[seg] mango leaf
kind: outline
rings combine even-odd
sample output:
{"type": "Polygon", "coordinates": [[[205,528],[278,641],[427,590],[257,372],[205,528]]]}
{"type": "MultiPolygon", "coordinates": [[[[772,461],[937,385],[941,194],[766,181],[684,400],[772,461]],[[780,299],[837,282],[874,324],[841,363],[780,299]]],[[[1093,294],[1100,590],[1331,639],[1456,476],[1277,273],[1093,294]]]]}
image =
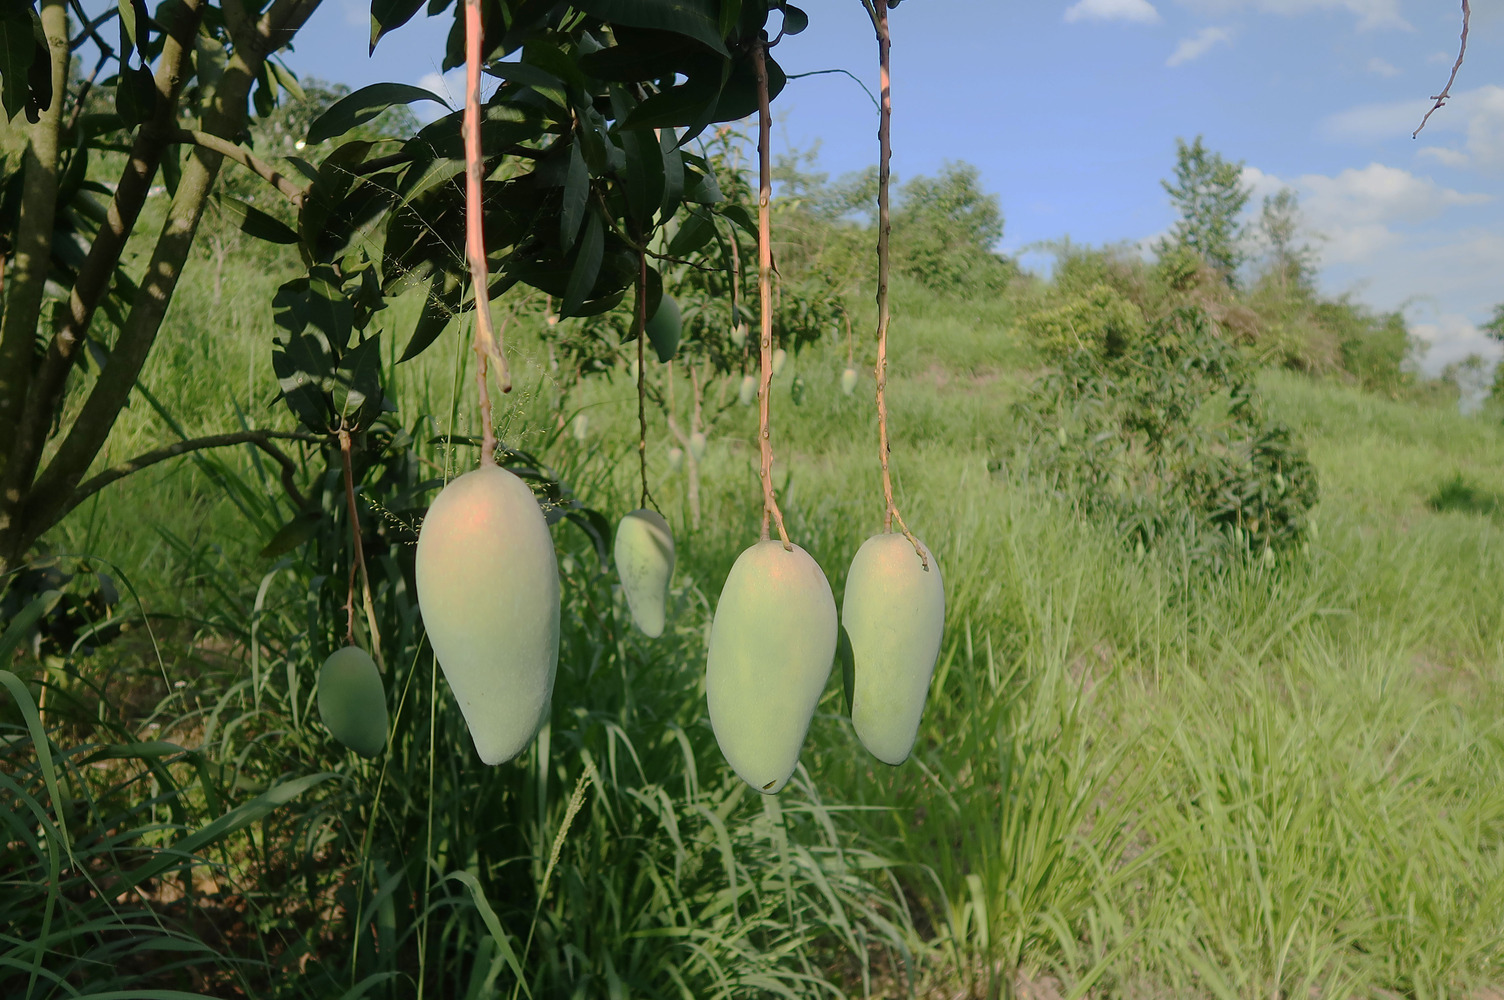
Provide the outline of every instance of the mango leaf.
{"type": "Polygon", "coordinates": [[[721,56],[729,56],[722,38],[717,0],[575,0],[572,6],[608,23],[672,32],[694,38],[721,56]]]}
{"type": "Polygon", "coordinates": [[[436,294],[431,291],[426,300],[418,321],[399,362],[405,362],[417,356],[435,341],[443,331],[453,315],[453,310],[436,294]]]}
{"type": "Polygon", "coordinates": [[[788,35],[798,35],[808,28],[809,18],[806,12],[800,8],[791,4],[786,4],[783,8],[783,20],[782,33],[788,35]]]}
{"type": "Polygon", "coordinates": [[[336,102],[310,126],[306,142],[311,145],[342,135],[354,128],[373,119],[391,107],[422,101],[430,101],[449,108],[446,101],[424,88],[398,83],[381,83],[362,88],[336,102]]]}
{"type": "Polygon", "coordinates": [[[353,325],[353,305],[336,282],[336,277],[330,269],[320,267],[310,278],[308,285],[308,322],[322,331],[330,344],[342,349],[348,344],[353,325]]]}
{"type": "Polygon", "coordinates": [[[691,209],[686,213],[679,228],[670,241],[665,252],[671,258],[684,258],[707,245],[715,237],[715,227],[708,215],[702,210],[691,209]]]}
{"type": "Polygon", "coordinates": [[[239,199],[222,194],[219,199],[220,205],[225,214],[233,220],[239,229],[254,238],[275,244],[288,245],[298,243],[298,234],[283,222],[239,199]]]}
{"type": "Polygon", "coordinates": [[[120,72],[116,88],[116,109],[125,125],[132,129],[152,116],[158,95],[153,75],[149,67],[142,65],[133,68],[125,67],[120,72]]]}
{"type": "Polygon", "coordinates": [[[664,178],[664,190],[659,210],[660,218],[665,220],[673,218],[679,208],[683,196],[685,184],[685,174],[683,158],[678,148],[678,141],[672,128],[664,128],[659,136],[664,178]]]}
{"type": "MultiPolygon", "coordinates": [[[[740,120],[758,112],[758,97],[755,75],[750,59],[736,62],[728,79],[722,84],[717,78],[706,76],[692,77],[682,84],[669,88],[649,97],[630,112],[622,126],[627,129],[653,129],[669,127],[687,127],[692,130],[685,140],[693,137],[694,131],[708,124],[740,120]]],[[[777,97],[787,83],[787,76],[774,59],[767,58],[769,100],[777,97]]]]}
{"type": "Polygon", "coordinates": [[[651,227],[652,219],[664,201],[665,183],[664,157],[657,138],[650,132],[622,132],[617,138],[626,158],[626,170],[623,179],[629,211],[636,230],[645,231],[651,227]]]}
{"type": "Polygon", "coordinates": [[[341,359],[335,377],[333,396],[335,411],[356,427],[363,428],[389,405],[383,394],[380,381],[382,366],[379,335],[367,339],[350,351],[341,359]]]}
{"type": "MultiPolygon", "coordinates": [[[[371,0],[371,33],[368,53],[373,52],[378,42],[384,35],[408,22],[424,4],[425,0],[371,0]]],[[[430,14],[436,13],[431,10],[430,14]]]]}
{"type": "Polygon", "coordinates": [[[591,213],[571,272],[560,312],[561,318],[576,315],[593,288],[600,271],[604,247],[604,226],[599,216],[591,213]]]}
{"type": "Polygon", "coordinates": [[[275,559],[294,550],[314,537],[317,533],[324,519],[324,514],[320,509],[301,511],[278,530],[258,554],[263,558],[275,559]]]}
{"type": "Polygon", "coordinates": [[[583,219],[590,190],[589,171],[578,142],[570,144],[570,161],[566,178],[560,217],[560,246],[566,251],[572,247],[583,219]]]}

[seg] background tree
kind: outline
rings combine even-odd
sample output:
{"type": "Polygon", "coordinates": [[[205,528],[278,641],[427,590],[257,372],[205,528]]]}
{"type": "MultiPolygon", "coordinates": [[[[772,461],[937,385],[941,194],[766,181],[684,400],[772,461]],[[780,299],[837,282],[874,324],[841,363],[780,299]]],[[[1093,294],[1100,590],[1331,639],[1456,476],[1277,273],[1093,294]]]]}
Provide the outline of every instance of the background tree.
{"type": "Polygon", "coordinates": [[[996,290],[1006,285],[1015,270],[992,250],[1004,234],[1004,220],[997,196],[981,189],[979,169],[965,162],[946,162],[935,178],[918,176],[905,183],[893,219],[894,253],[897,270],[936,290],[956,292],[963,290],[996,290]]]}
{"type": "Polygon", "coordinates": [[[1161,256],[1182,248],[1194,251],[1219,272],[1229,286],[1236,285],[1236,272],[1247,257],[1241,243],[1243,234],[1238,219],[1251,195],[1251,190],[1241,182],[1242,162],[1234,163],[1206,149],[1200,135],[1191,145],[1177,138],[1177,158],[1174,181],[1161,181],[1180,215],[1171,232],[1160,244],[1161,256]]]}
{"type": "Polygon", "coordinates": [[[1275,282],[1281,292],[1307,299],[1313,297],[1317,253],[1311,245],[1301,239],[1303,223],[1297,193],[1287,186],[1274,195],[1265,196],[1257,225],[1268,254],[1266,276],[1275,282]]]}

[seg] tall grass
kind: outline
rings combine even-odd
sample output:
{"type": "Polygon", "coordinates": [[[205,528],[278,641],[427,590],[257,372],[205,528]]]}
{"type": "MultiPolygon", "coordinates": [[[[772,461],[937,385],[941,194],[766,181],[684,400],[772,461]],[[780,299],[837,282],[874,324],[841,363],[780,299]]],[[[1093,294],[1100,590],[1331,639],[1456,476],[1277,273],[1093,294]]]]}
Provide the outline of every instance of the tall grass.
{"type": "MultiPolygon", "coordinates": [[[[255,554],[292,511],[273,475],[242,453],[151,472],[80,509],[52,541],[124,565],[151,615],[101,653],[47,666],[19,658],[6,737],[2,994],[45,997],[118,989],[266,996],[670,996],[999,995],[1050,979],[1063,996],[1462,996],[1504,981],[1504,760],[1500,525],[1489,512],[1428,502],[1455,476],[1497,492],[1504,435],[1480,420],[1274,372],[1265,379],[1271,410],[1304,433],[1321,476],[1320,532],[1309,553],[1207,573],[1171,545],[1139,555],[1003,458],[1013,450],[1009,403],[1027,388],[1031,356],[1011,333],[1011,306],[935,302],[906,287],[899,295],[893,404],[900,508],[940,560],[950,622],[914,759],[896,770],[869,759],[853,737],[838,680],[822,700],[795,782],[775,800],[747,791],[722,762],[703,713],[703,647],[716,593],[733,559],[757,534],[754,420],[738,407],[718,427],[702,470],[703,529],[690,528],[683,488],[655,443],[649,475],[680,542],[669,633],[652,643],[631,631],[610,571],[576,527],[556,526],[566,596],[559,677],[551,723],[517,763],[482,769],[417,626],[400,505],[374,487],[365,500],[375,560],[393,737],[383,758],[365,764],[332,744],[313,711],[315,669],[342,636],[339,505],[319,541],[276,562],[255,554]]],[[[776,478],[793,535],[824,567],[840,600],[848,560],[881,516],[869,380],[854,398],[838,392],[844,342],[806,350],[775,385],[776,478]],[[808,386],[800,407],[787,392],[794,371],[808,386]]],[[[584,502],[618,516],[632,499],[635,396],[623,378],[588,386],[570,399],[593,416],[585,443],[559,436],[545,357],[524,329],[516,338],[520,391],[500,417],[507,442],[543,453],[584,502]]],[[[469,380],[456,378],[457,349],[415,362],[402,378],[401,411],[427,461],[402,488],[464,468],[467,455],[421,442],[469,429],[469,380]]],[[[265,336],[251,321],[214,350],[174,358],[172,411],[187,429],[223,424],[246,389],[210,376],[220,355],[252,350],[265,336]]],[[[163,432],[145,407],[122,434],[121,449],[163,432]]],[[[303,482],[310,495],[337,487],[316,452],[303,482]]],[[[206,335],[183,313],[183,338],[206,335]]]]}

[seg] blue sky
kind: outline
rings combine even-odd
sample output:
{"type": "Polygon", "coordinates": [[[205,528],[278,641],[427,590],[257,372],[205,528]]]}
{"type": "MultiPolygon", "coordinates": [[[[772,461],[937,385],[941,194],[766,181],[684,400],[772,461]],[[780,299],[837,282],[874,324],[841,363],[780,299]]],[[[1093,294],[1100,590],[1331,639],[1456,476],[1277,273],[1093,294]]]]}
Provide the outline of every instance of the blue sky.
{"type": "MultiPolygon", "coordinates": [[[[1474,350],[1496,358],[1498,351],[1476,331],[1504,298],[1504,1],[1475,0],[1468,57],[1447,107],[1436,113],[1418,139],[1410,137],[1456,57],[1461,3],[1437,0],[909,0],[891,13],[894,38],[894,170],[899,179],[936,172],[947,159],[973,162],[1002,205],[1008,229],[999,249],[1024,255],[1025,266],[1045,268],[1049,258],[1026,248],[1065,236],[1089,244],[1149,241],[1172,225],[1174,212],[1159,182],[1173,171],[1176,138],[1203,135],[1209,148],[1244,166],[1258,199],[1287,185],[1295,188],[1322,259],[1322,287],[1384,310],[1404,308],[1414,331],[1430,345],[1424,364],[1431,371],[1474,350]]],[[[357,86],[388,79],[440,87],[437,70],[449,17],[417,18],[366,56],[369,5],[361,0],[326,0],[287,61],[296,72],[357,86]]],[[[795,150],[819,147],[819,169],[838,175],[876,161],[876,112],[866,94],[845,76],[819,76],[793,81],[775,106],[775,141],[795,150]]],[[[789,73],[840,67],[858,74],[876,91],[876,51],[869,22],[856,0],[805,0],[812,27],[781,44],[776,55],[789,73]]]]}

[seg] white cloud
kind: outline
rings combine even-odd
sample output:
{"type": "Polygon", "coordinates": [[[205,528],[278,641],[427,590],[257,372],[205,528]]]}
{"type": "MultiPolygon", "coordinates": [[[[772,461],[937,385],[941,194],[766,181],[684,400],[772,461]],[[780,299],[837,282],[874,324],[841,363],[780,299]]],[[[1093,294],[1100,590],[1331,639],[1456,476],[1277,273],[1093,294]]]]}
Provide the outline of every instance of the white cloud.
{"type": "Polygon", "coordinates": [[[1327,117],[1322,124],[1322,130],[1329,138],[1362,142],[1407,137],[1412,133],[1433,102],[1422,98],[1412,100],[1362,105],[1327,117]]]}
{"type": "MultiPolygon", "coordinates": [[[[417,86],[430,91],[447,101],[451,109],[463,106],[465,98],[465,73],[463,69],[455,69],[446,74],[431,72],[424,75],[417,81],[417,86]]],[[[430,122],[447,113],[446,109],[439,105],[424,101],[415,103],[410,106],[415,115],[424,123],[430,122]]],[[[482,85],[484,99],[485,80],[482,85]]]]}
{"type": "Polygon", "coordinates": [[[1432,376],[1438,374],[1446,365],[1460,361],[1471,355],[1480,355],[1489,363],[1497,362],[1501,353],[1501,345],[1487,337],[1468,317],[1453,313],[1442,313],[1429,318],[1428,322],[1410,322],[1410,331],[1422,344],[1421,369],[1432,376]]]}
{"type": "Polygon", "coordinates": [[[1368,72],[1385,77],[1392,77],[1400,75],[1401,71],[1390,63],[1380,57],[1376,56],[1370,59],[1367,65],[1368,72]]]}
{"type": "Polygon", "coordinates": [[[1143,23],[1157,23],[1161,18],[1154,6],[1147,0],[1079,0],[1065,11],[1064,20],[1069,23],[1085,20],[1119,20],[1143,23]]]}
{"type": "Polygon", "coordinates": [[[1399,0],[1179,0],[1182,5],[1204,15],[1214,16],[1249,8],[1262,12],[1292,16],[1327,10],[1344,10],[1356,15],[1359,29],[1394,28],[1409,30],[1410,26],[1401,15],[1399,0]]]}
{"type": "Polygon", "coordinates": [[[1181,40],[1177,48],[1167,60],[1166,66],[1175,67],[1199,58],[1216,45],[1230,42],[1232,36],[1226,29],[1215,27],[1206,27],[1193,36],[1181,40]]]}
{"type": "MultiPolygon", "coordinates": [[[[1429,146],[1419,150],[1421,154],[1447,166],[1466,167],[1489,172],[1504,172],[1504,87],[1491,84],[1457,93],[1447,104],[1430,117],[1422,136],[1427,137],[1448,133],[1462,133],[1461,143],[1453,146],[1429,146]]],[[[1323,124],[1323,131],[1331,138],[1361,142],[1408,137],[1416,128],[1433,102],[1423,98],[1412,100],[1359,106],[1328,117],[1323,124]]]]}

